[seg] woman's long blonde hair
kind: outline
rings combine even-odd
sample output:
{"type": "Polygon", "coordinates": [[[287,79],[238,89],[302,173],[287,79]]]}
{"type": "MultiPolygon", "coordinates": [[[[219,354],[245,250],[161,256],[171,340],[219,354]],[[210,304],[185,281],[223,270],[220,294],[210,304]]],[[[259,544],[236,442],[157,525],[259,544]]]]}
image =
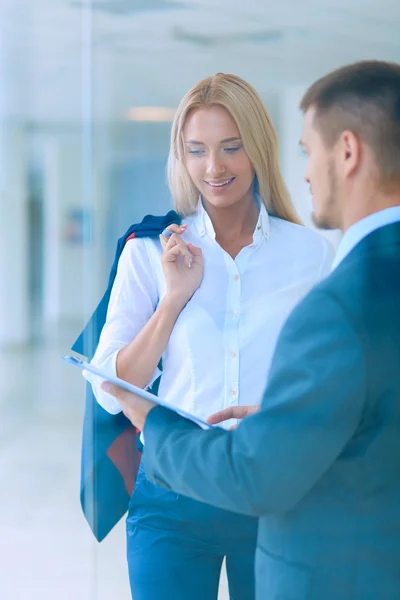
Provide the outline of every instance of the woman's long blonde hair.
{"type": "Polygon", "coordinates": [[[276,132],[263,103],[255,89],[242,78],[229,74],[218,73],[199,82],[188,91],[179,104],[172,126],[170,151],[168,161],[168,182],[177,212],[184,217],[194,213],[198,202],[198,191],[191,180],[184,163],[183,129],[189,112],[200,107],[215,105],[224,107],[230,114],[238,127],[244,148],[255,171],[258,193],[269,214],[297,224],[301,223],[291,200],[279,168],[278,155],[278,141],[276,132]]]}

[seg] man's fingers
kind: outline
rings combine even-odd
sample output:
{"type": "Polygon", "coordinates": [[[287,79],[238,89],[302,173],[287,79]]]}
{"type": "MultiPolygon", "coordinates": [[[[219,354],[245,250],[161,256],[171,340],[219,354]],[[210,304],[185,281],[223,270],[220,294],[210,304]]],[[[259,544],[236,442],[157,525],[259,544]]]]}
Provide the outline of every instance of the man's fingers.
{"type": "Polygon", "coordinates": [[[217,424],[222,422],[228,419],[232,418],[232,407],[229,408],[225,409],[224,409],[213,414],[208,417],[207,420],[210,424],[217,424]]]}
{"type": "Polygon", "coordinates": [[[207,420],[211,424],[216,424],[233,418],[236,419],[242,419],[249,414],[249,407],[245,406],[236,406],[232,407],[229,407],[211,415],[207,420]]]}
{"type": "Polygon", "coordinates": [[[225,409],[224,409],[213,414],[208,417],[207,420],[210,424],[215,424],[220,423],[229,419],[234,418],[233,409],[237,407],[229,407],[225,409]]]}

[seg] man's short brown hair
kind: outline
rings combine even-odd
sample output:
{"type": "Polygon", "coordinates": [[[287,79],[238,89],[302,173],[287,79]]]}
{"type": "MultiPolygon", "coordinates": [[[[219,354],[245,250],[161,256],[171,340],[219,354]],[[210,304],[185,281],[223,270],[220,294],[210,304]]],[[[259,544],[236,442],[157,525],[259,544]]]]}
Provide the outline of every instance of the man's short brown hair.
{"type": "Polygon", "coordinates": [[[308,88],[299,106],[304,113],[311,108],[315,109],[314,123],[326,144],[332,148],[341,133],[346,130],[352,131],[368,144],[375,155],[377,166],[384,180],[400,180],[400,64],[380,61],[362,61],[337,69],[318,80],[308,88]]]}

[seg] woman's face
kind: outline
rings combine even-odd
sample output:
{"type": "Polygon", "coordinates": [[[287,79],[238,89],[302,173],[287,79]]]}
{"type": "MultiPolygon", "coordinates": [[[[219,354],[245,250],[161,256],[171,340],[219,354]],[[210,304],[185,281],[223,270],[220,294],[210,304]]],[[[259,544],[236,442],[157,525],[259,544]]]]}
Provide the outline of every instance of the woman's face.
{"type": "Polygon", "coordinates": [[[239,202],[248,195],[252,197],[252,186],[254,178],[254,170],[247,155],[244,150],[238,129],[232,117],[225,108],[218,106],[211,106],[193,110],[187,117],[183,130],[183,137],[185,152],[185,164],[188,172],[194,184],[205,200],[217,208],[223,208],[231,206],[239,202]]]}

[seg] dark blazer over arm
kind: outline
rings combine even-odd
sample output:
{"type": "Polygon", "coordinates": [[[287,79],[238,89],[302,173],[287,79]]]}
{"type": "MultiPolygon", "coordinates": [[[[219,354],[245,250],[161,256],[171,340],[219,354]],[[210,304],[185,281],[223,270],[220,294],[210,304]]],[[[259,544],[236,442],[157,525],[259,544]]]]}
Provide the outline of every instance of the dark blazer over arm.
{"type": "MultiPolygon", "coordinates": [[[[94,396],[91,384],[87,382],[82,441],[81,477],[81,488],[80,495],[83,512],[98,542],[103,539],[127,511],[141,457],[137,449],[136,431],[122,413],[115,415],[109,414],[97,402],[94,396]]],[[[111,268],[107,289],[90,319],[81,333],[72,346],[72,350],[91,360],[97,347],[102,329],[106,320],[108,305],[122,250],[129,239],[143,237],[156,237],[172,223],[180,224],[181,218],[177,213],[171,211],[163,216],[146,215],[141,223],[131,225],[127,232],[118,240],[114,262],[111,268]]],[[[156,394],[158,387],[157,381],[150,391],[156,394]]]]}

